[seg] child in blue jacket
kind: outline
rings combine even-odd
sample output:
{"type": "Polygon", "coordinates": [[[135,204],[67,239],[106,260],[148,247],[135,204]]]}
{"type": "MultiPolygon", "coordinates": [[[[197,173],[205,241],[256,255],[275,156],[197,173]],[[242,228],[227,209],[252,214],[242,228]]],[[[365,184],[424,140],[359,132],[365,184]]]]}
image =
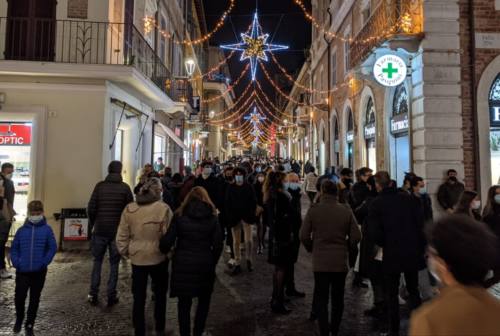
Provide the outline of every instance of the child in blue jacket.
{"type": "Polygon", "coordinates": [[[48,266],[52,261],[57,249],[57,246],[53,231],[47,223],[43,213],[43,205],[41,201],[33,201],[28,204],[28,212],[29,216],[24,224],[17,232],[13,241],[11,251],[11,258],[13,266],[16,268],[16,281],[15,296],[16,318],[14,329],[14,333],[20,333],[25,313],[25,302],[29,290],[30,295],[26,321],[25,326],[25,335],[29,336],[33,335],[33,328],[39,304],[41,292],[44,286],[48,266]]]}

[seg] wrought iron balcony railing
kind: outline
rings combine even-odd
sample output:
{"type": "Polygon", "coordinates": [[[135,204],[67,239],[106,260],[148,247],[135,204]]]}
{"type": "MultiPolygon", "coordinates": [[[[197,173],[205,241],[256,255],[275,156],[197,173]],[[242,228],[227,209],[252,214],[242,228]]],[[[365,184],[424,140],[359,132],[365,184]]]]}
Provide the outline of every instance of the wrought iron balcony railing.
{"type": "Polygon", "coordinates": [[[421,34],[423,30],[423,19],[422,0],[381,0],[379,5],[374,11],[364,26],[353,39],[350,46],[350,67],[352,68],[359,64],[370,52],[374,48],[391,38],[396,36],[403,37],[417,36],[421,34]]]}
{"type": "Polygon", "coordinates": [[[173,77],[161,58],[156,54],[150,43],[133,24],[81,21],[75,20],[29,19],[28,18],[2,17],[0,22],[0,59],[9,60],[51,62],[98,65],[98,64],[131,66],[135,68],[175,101],[182,101],[189,102],[192,106],[192,88],[189,82],[184,79],[177,79],[173,77]]]}

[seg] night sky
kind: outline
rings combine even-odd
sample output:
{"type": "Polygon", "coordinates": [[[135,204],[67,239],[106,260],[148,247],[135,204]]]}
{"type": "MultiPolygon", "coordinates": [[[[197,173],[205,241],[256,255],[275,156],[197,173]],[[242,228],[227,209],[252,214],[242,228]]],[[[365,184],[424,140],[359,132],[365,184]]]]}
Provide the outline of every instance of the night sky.
{"type": "MultiPolygon", "coordinates": [[[[258,5],[258,11],[261,25],[265,33],[269,33],[270,37],[268,43],[289,45],[290,50],[275,52],[278,61],[287,69],[290,74],[298,74],[305,59],[305,51],[310,46],[311,32],[311,24],[305,17],[300,7],[295,4],[293,0],[259,0],[258,5]]],[[[237,0],[236,5],[231,14],[226,20],[224,27],[211,38],[210,45],[230,44],[240,42],[240,33],[245,32],[252,21],[256,6],[256,0],[237,0]]],[[[229,0],[204,0],[205,11],[207,22],[208,30],[211,31],[223,12],[229,6],[229,0]]],[[[248,61],[244,63],[239,62],[239,53],[231,58],[229,65],[232,76],[235,80],[244,68],[248,61]]],[[[264,85],[269,97],[274,97],[275,94],[258,65],[257,76],[258,80],[264,85]]],[[[280,72],[270,59],[266,67],[272,75],[280,72]]],[[[235,90],[237,95],[249,82],[245,78],[235,90]]],[[[309,1],[304,1],[309,8],[309,1]]]]}

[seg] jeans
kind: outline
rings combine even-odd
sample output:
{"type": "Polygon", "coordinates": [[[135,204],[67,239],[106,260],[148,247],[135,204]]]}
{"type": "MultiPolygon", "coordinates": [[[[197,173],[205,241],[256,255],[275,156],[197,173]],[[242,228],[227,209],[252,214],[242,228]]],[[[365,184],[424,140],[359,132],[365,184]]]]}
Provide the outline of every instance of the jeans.
{"type": "MultiPolygon", "coordinates": [[[[180,336],[191,336],[191,317],[192,297],[186,297],[180,296],[178,303],[178,318],[179,322],[180,336]]],[[[209,310],[211,298],[211,293],[207,293],[198,297],[198,303],[196,311],[194,329],[193,336],[200,336],[203,334],[209,310]]]]}
{"type": "Polygon", "coordinates": [[[115,239],[97,235],[93,235],[91,243],[91,251],[94,259],[91,279],[90,295],[98,297],[101,278],[102,265],[106,251],[108,248],[110,267],[110,272],[107,287],[107,293],[108,299],[114,299],[117,295],[116,289],[118,278],[118,271],[120,259],[120,255],[117,249],[115,239]]]}
{"type": "Polygon", "coordinates": [[[309,198],[311,204],[314,203],[315,198],[317,193],[315,192],[308,191],[307,194],[309,198]]]}
{"type": "Polygon", "coordinates": [[[168,284],[168,262],[164,262],[157,265],[143,266],[132,265],[132,292],[134,301],[133,304],[133,323],[136,336],[143,336],[146,334],[145,321],[145,308],[147,293],[148,278],[151,277],[152,283],[152,287],[155,297],[155,307],[154,311],[155,323],[155,327],[156,331],[164,331],[165,327],[168,284]]]}
{"type": "Polygon", "coordinates": [[[17,272],[16,275],[15,300],[16,318],[18,322],[24,321],[25,311],[25,302],[27,297],[28,291],[30,295],[27,313],[26,325],[34,325],[39,305],[41,293],[46,279],[47,269],[36,272],[17,272]]]}
{"type": "Polygon", "coordinates": [[[253,244],[252,229],[252,225],[242,221],[232,228],[233,245],[234,249],[236,265],[240,265],[241,261],[241,252],[240,248],[241,242],[241,235],[242,229],[244,234],[245,248],[245,256],[248,261],[253,262],[253,244]]]}
{"type": "Polygon", "coordinates": [[[344,296],[345,282],[347,273],[343,272],[314,272],[315,286],[314,311],[318,318],[321,336],[329,336],[331,331],[332,335],[337,335],[342,318],[344,307],[344,296]],[[328,314],[328,305],[331,297],[331,323],[330,325],[328,314]]]}
{"type": "MultiPolygon", "coordinates": [[[[400,277],[401,279],[400,273],[386,273],[384,276],[384,288],[385,300],[388,311],[389,330],[391,335],[399,335],[400,325],[399,302],[398,295],[399,297],[400,277]]],[[[421,300],[418,285],[418,271],[412,272],[404,272],[404,275],[406,284],[406,288],[410,296],[409,299],[409,305],[412,310],[416,308],[421,304],[421,300]]]]}

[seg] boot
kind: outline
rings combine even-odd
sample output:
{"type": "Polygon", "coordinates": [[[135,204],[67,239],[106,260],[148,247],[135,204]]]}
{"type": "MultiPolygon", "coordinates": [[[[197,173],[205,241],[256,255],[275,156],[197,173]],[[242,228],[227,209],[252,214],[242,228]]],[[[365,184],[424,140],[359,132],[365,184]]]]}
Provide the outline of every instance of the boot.
{"type": "Polygon", "coordinates": [[[283,315],[287,315],[291,313],[291,310],[287,308],[281,300],[276,300],[274,299],[271,304],[271,309],[273,313],[283,315]]]}
{"type": "Polygon", "coordinates": [[[306,294],[303,292],[298,291],[295,287],[292,287],[286,290],[286,294],[288,297],[305,298],[306,294]]]}

